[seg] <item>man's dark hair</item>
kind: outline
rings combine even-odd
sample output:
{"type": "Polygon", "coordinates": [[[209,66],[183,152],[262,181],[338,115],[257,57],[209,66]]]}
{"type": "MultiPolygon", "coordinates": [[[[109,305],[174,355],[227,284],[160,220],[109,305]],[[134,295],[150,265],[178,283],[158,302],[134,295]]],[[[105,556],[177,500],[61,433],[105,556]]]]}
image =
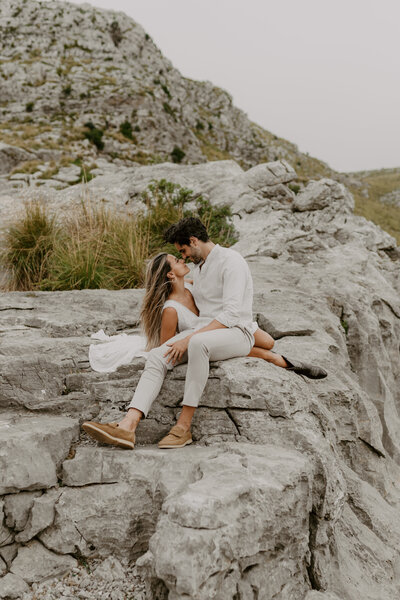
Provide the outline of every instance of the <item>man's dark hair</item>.
{"type": "Polygon", "coordinates": [[[183,219],[182,219],[177,223],[171,226],[165,231],[164,236],[165,241],[172,244],[177,243],[180,245],[190,245],[190,237],[195,237],[204,242],[206,242],[210,239],[206,228],[199,218],[193,217],[188,217],[183,219]]]}

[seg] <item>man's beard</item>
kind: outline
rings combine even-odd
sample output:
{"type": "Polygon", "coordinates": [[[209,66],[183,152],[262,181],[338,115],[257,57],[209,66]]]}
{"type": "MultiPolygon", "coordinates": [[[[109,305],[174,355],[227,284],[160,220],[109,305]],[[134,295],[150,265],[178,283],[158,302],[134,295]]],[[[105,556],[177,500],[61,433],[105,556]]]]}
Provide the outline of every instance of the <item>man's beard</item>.
{"type": "Polygon", "coordinates": [[[202,262],[203,260],[201,256],[191,256],[191,260],[194,264],[198,264],[202,262]]]}

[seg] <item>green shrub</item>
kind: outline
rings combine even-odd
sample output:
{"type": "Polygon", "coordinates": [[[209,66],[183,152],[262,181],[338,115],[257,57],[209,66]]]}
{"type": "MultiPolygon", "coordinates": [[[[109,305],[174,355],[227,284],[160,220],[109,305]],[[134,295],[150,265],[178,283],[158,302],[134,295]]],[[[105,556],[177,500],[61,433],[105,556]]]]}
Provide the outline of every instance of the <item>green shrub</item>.
{"type": "Polygon", "coordinates": [[[170,98],[171,98],[171,94],[168,88],[165,84],[161,84],[161,87],[166,95],[170,98]]]}
{"type": "Polygon", "coordinates": [[[24,290],[35,289],[47,275],[49,258],[53,250],[58,230],[53,217],[50,217],[44,207],[40,203],[34,202],[25,204],[25,214],[22,219],[9,228],[5,240],[5,247],[0,256],[1,262],[9,271],[11,275],[11,289],[24,290]]]}
{"type": "Polygon", "coordinates": [[[173,117],[174,120],[176,120],[175,114],[175,110],[172,108],[168,102],[164,102],[163,105],[164,111],[168,114],[173,117]]]}
{"type": "Polygon", "coordinates": [[[185,155],[185,152],[180,148],[176,146],[175,146],[172,151],[171,153],[171,157],[174,163],[181,163],[181,162],[185,155]]]}
{"type": "Polygon", "coordinates": [[[125,120],[122,124],[121,122],[119,129],[122,135],[123,135],[127,138],[132,140],[133,138],[132,127],[131,123],[127,120],[125,120]]]}
{"type": "Polygon", "coordinates": [[[64,87],[62,91],[65,96],[70,96],[71,92],[72,92],[72,88],[71,84],[69,84],[65,87],[64,87]]]}
{"type": "Polygon", "coordinates": [[[113,42],[116,47],[118,47],[123,38],[123,35],[119,25],[117,21],[113,21],[111,24],[110,29],[110,34],[113,42]]]}
{"type": "Polygon", "coordinates": [[[197,120],[196,125],[196,130],[201,131],[199,130],[204,130],[204,124],[199,120],[197,120]]]}
{"type": "Polygon", "coordinates": [[[34,106],[34,102],[28,102],[26,105],[26,112],[30,112],[29,113],[33,111],[34,106]]]}
{"type": "Polygon", "coordinates": [[[163,236],[165,229],[183,217],[196,215],[203,220],[213,241],[225,246],[235,243],[238,239],[230,220],[230,209],[226,207],[214,207],[199,195],[194,195],[191,190],[163,179],[151,183],[140,196],[147,209],[141,213],[128,216],[116,214],[110,210],[82,204],[80,208],[72,210],[61,228],[55,225],[54,219],[49,217],[43,207],[37,204],[27,205],[25,218],[10,228],[2,261],[13,277],[13,289],[25,290],[38,289],[51,291],[58,290],[97,288],[117,289],[143,286],[146,260],[153,254],[163,250],[176,254],[175,247],[164,243],[163,236]]]}
{"type": "Polygon", "coordinates": [[[288,186],[296,195],[298,194],[301,188],[300,189],[300,185],[296,184],[294,184],[290,183],[288,186]]]}
{"type": "Polygon", "coordinates": [[[104,134],[103,130],[101,130],[95,127],[92,122],[88,122],[84,125],[88,130],[84,132],[84,136],[100,150],[104,150],[104,142],[101,140],[104,134]]]}

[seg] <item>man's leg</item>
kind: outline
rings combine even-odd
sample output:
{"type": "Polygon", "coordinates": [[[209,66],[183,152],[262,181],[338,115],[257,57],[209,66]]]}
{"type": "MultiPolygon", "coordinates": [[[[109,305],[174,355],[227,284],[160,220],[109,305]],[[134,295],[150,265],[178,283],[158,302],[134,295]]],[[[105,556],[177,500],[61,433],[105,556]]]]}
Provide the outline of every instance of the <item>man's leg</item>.
{"type": "Polygon", "coordinates": [[[186,432],[190,429],[191,422],[195,409],[198,405],[208,379],[209,371],[209,362],[243,356],[247,356],[252,346],[254,341],[251,335],[236,327],[231,328],[221,329],[201,333],[194,335],[189,342],[188,353],[188,365],[186,377],[184,397],[182,402],[183,408],[179,418],[176,424],[186,432]]]}
{"type": "MultiPolygon", "coordinates": [[[[144,370],[140,378],[132,399],[128,407],[128,411],[135,410],[132,420],[139,422],[137,418],[140,414],[146,417],[150,409],[153,402],[160,392],[166,373],[174,367],[172,361],[167,362],[167,357],[164,356],[168,349],[168,344],[186,337],[193,330],[188,330],[182,332],[171,338],[163,345],[153,349],[149,353],[144,370]]],[[[181,364],[187,361],[186,352],[179,363],[181,364]]]]}

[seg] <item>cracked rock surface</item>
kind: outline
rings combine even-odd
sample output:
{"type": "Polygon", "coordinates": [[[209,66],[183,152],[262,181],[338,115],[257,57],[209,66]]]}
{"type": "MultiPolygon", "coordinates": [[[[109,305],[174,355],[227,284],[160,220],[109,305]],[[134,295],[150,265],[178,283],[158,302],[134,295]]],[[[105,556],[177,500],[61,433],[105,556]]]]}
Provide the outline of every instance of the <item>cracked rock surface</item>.
{"type": "MultiPolygon", "coordinates": [[[[234,600],[393,600],[400,596],[400,399],[398,383],[400,375],[400,262],[394,240],[373,224],[352,214],[352,197],[343,185],[327,179],[312,183],[295,196],[289,185],[295,172],[284,160],[262,165],[245,172],[231,160],[193,166],[157,165],[124,171],[115,209],[124,211],[124,202],[154,178],[164,177],[203,193],[214,203],[227,202],[233,207],[240,238],[235,248],[247,258],[254,280],[254,317],[276,339],[275,350],[285,356],[318,364],[329,372],[325,380],[311,381],[252,357],[212,363],[208,382],[193,424],[194,446],[174,451],[159,451],[155,445],[174,423],[182,397],[186,366],[180,365],[167,375],[161,394],[138,430],[138,444],[133,452],[94,444],[78,426],[85,420],[115,421],[122,416],[144,367],[141,358],[111,374],[92,373],[87,360],[90,334],[101,328],[108,334],[137,332],[142,290],[4,293],[0,297],[0,573],[0,599],[11,592],[26,600],[68,597],[113,599],[126,598],[168,600],[234,600]]],[[[94,198],[111,200],[116,174],[99,176],[89,184],[94,198]]],[[[80,198],[79,186],[54,193],[48,201],[61,212],[80,198]]]]}

